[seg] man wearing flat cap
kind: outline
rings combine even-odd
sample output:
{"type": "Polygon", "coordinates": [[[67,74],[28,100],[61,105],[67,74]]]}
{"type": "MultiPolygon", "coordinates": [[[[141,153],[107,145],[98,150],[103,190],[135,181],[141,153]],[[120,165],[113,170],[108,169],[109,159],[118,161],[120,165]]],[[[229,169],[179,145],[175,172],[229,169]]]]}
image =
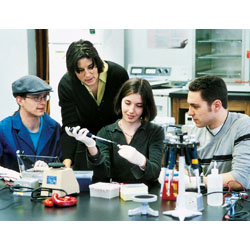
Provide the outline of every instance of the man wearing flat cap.
{"type": "Polygon", "coordinates": [[[60,127],[60,125],[47,114],[45,112],[46,105],[49,98],[49,93],[53,90],[47,83],[38,77],[30,75],[21,78],[12,83],[12,91],[18,105],[19,105],[19,109],[15,114],[4,119],[0,123],[0,166],[20,172],[19,171],[16,155],[16,151],[19,150],[26,155],[47,156],[57,156],[61,158],[60,127]]]}

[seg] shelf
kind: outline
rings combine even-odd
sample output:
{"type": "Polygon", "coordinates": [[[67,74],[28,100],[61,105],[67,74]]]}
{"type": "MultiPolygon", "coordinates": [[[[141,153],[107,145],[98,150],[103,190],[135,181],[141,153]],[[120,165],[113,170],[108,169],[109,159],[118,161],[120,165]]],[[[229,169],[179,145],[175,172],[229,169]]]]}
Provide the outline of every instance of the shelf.
{"type": "Polygon", "coordinates": [[[241,58],[242,55],[240,54],[230,54],[232,55],[228,54],[208,54],[210,55],[198,56],[197,55],[197,59],[202,59],[200,60],[209,59],[228,59],[237,58],[241,58]]]}
{"type": "Polygon", "coordinates": [[[197,43],[229,43],[233,42],[242,43],[242,40],[236,40],[230,39],[220,40],[213,39],[209,40],[197,40],[197,43]]]}
{"type": "Polygon", "coordinates": [[[212,70],[209,70],[197,72],[195,73],[200,76],[203,75],[210,75],[208,74],[216,75],[222,77],[236,78],[240,78],[241,77],[241,73],[240,71],[230,72],[230,73],[227,71],[225,70],[216,69],[212,70]]]}

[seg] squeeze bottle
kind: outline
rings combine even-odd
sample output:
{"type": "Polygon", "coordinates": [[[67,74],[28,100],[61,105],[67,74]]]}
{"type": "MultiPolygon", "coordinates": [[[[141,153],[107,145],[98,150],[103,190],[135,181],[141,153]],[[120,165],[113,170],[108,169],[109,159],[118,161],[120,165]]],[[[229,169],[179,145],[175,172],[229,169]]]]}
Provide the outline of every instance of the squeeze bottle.
{"type": "Polygon", "coordinates": [[[214,163],[214,167],[211,171],[211,174],[207,176],[207,191],[208,195],[207,196],[207,204],[211,206],[221,206],[223,202],[223,192],[222,194],[223,188],[223,181],[222,176],[218,174],[218,170],[216,167],[216,162],[214,163]],[[217,192],[219,193],[208,194],[211,192],[217,192]]]}

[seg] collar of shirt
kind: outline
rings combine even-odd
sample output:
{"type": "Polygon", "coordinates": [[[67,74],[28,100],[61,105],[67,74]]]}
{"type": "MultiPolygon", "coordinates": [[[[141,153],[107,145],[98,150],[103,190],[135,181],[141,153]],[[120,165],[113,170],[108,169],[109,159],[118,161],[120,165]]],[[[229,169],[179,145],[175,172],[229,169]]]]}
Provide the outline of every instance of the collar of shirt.
{"type": "Polygon", "coordinates": [[[107,76],[108,69],[108,65],[107,63],[103,61],[104,65],[104,68],[102,73],[101,74],[100,72],[98,85],[97,100],[96,99],[98,106],[100,105],[105,91],[107,76]]]}
{"type": "Polygon", "coordinates": [[[222,123],[222,125],[214,129],[209,129],[207,126],[207,128],[214,136],[219,132],[223,125],[222,123]]]}
{"type": "MultiPolygon", "coordinates": [[[[111,132],[115,132],[115,130],[121,131],[122,133],[122,131],[119,125],[118,126],[118,122],[121,120],[119,119],[112,125],[114,126],[110,126],[109,129],[111,132]]],[[[142,129],[142,130],[146,130],[147,123],[142,122],[140,128],[139,126],[138,131],[142,129]]]]}
{"type": "Polygon", "coordinates": [[[106,83],[107,77],[108,68],[108,64],[104,61],[103,60],[104,66],[103,72],[100,73],[99,77],[99,81],[101,81],[105,83],[106,83]]]}
{"type": "Polygon", "coordinates": [[[104,61],[103,60],[104,66],[103,72],[100,73],[99,76],[98,84],[97,99],[96,99],[91,91],[88,87],[87,85],[82,82],[82,86],[83,84],[87,89],[92,97],[93,97],[96,102],[98,106],[100,105],[105,91],[106,82],[107,80],[108,64],[104,61]]]}
{"type": "Polygon", "coordinates": [[[224,125],[224,123],[225,125],[227,121],[229,116],[229,112],[227,112],[227,116],[223,124],[218,127],[214,129],[212,129],[212,130],[207,127],[207,128],[210,132],[211,134],[212,132],[212,135],[216,136],[221,130],[224,125]]]}

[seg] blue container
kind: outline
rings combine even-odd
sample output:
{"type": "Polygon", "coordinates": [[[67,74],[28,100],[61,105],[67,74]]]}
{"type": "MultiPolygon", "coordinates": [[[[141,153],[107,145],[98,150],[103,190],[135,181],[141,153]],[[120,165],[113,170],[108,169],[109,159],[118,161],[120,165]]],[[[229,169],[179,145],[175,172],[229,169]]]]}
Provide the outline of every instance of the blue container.
{"type": "Polygon", "coordinates": [[[93,171],[74,171],[74,173],[79,184],[80,192],[89,191],[89,185],[93,183],[92,182],[93,171]]]}

